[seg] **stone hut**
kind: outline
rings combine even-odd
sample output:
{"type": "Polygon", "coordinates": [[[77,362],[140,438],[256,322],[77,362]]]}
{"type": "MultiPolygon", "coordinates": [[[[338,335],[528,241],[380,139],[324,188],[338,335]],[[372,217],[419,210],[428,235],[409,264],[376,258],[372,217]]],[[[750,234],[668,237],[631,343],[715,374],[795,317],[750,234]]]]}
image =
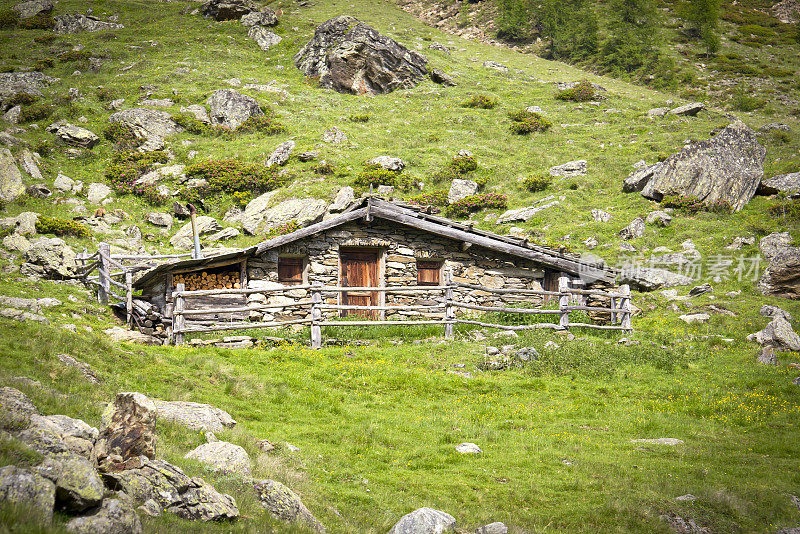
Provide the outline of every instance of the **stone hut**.
{"type": "MultiPolygon", "coordinates": [[[[458,290],[462,302],[488,306],[516,302],[540,304],[544,297],[489,293],[485,289],[509,288],[557,290],[559,276],[568,276],[575,287],[608,287],[613,284],[616,273],[611,269],[521,239],[476,229],[469,223],[462,223],[426,213],[419,206],[367,197],[342,214],[288,234],[267,240],[247,249],[207,258],[187,260],[161,265],[146,272],[133,285],[159,313],[169,315],[175,283],[183,282],[187,289],[231,288],[268,289],[284,286],[316,284],[344,287],[368,287],[442,285],[448,272],[453,281],[475,286],[458,290]]],[[[255,303],[283,304],[310,298],[307,288],[299,287],[282,293],[193,297],[186,298],[186,309],[240,308],[255,303]]],[[[325,301],[330,304],[383,306],[413,302],[420,305],[443,294],[354,291],[325,294],[325,301]]],[[[195,320],[244,320],[269,321],[304,317],[309,312],[306,306],[301,312],[280,309],[263,312],[214,313],[207,316],[195,316],[195,320]]],[[[421,312],[386,310],[370,314],[377,319],[401,319],[403,315],[414,316],[421,312]]],[[[330,313],[346,315],[350,309],[330,313]]]]}

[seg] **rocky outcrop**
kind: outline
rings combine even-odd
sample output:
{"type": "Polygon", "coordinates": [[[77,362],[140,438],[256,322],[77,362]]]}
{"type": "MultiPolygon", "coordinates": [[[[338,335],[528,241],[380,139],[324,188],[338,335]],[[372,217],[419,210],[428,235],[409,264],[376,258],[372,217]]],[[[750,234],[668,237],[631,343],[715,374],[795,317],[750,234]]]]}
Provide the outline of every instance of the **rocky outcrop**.
{"type": "Polygon", "coordinates": [[[162,509],[185,519],[207,521],[217,521],[237,518],[239,514],[235,501],[230,495],[218,493],[212,486],[199,477],[189,477],[179,468],[163,460],[150,460],[145,457],[140,457],[135,461],[139,466],[118,472],[105,474],[106,479],[113,489],[121,490],[132,498],[136,505],[152,500],[162,509]]]}
{"type": "Polygon", "coordinates": [[[278,145],[264,164],[268,168],[275,166],[279,166],[283,165],[288,161],[290,156],[296,145],[295,141],[289,140],[278,145]]]}
{"type": "Polygon", "coordinates": [[[22,93],[34,96],[42,96],[41,90],[51,84],[59,81],[59,79],[48,76],[41,72],[37,71],[31,71],[29,72],[16,72],[0,73],[0,109],[5,110],[5,100],[17,94],[22,93]]]}
{"type": "Polygon", "coordinates": [[[282,41],[282,37],[271,31],[261,26],[251,26],[248,30],[248,36],[256,42],[261,50],[266,51],[268,50],[282,41]]]}
{"type": "Polygon", "coordinates": [[[59,121],[48,126],[47,131],[55,134],[58,140],[67,145],[90,149],[99,142],[99,137],[92,132],[84,128],[73,125],[65,121],[59,121]]]}
{"type": "Polygon", "coordinates": [[[159,418],[171,421],[185,426],[191,429],[218,432],[228,428],[233,428],[237,422],[225,411],[211,405],[185,401],[165,401],[157,399],[152,399],[159,418]]]}
{"type": "Polygon", "coordinates": [[[758,343],[763,346],[770,346],[779,351],[793,351],[800,352],[800,336],[794,332],[790,323],[784,316],[776,316],[772,320],[764,329],[748,336],[747,339],[758,343]]]}
{"type": "Polygon", "coordinates": [[[757,191],[759,195],[771,195],[780,193],[784,193],[791,198],[800,196],[800,172],[778,175],[762,180],[757,191]]]}
{"type": "Polygon", "coordinates": [[[123,125],[132,132],[140,144],[140,150],[149,151],[162,149],[165,145],[165,138],[183,130],[171,119],[169,112],[142,108],[135,108],[116,112],[109,117],[109,122],[123,125]]]}
{"type": "Polygon", "coordinates": [[[24,194],[26,190],[22,177],[12,153],[7,148],[0,148],[0,201],[5,202],[12,202],[24,194]]]}
{"type": "Polygon", "coordinates": [[[6,425],[12,428],[27,428],[30,424],[31,417],[39,413],[36,407],[25,394],[15,388],[7,387],[2,387],[0,390],[0,412],[6,425]]]}
{"type": "Polygon", "coordinates": [[[267,27],[278,25],[278,17],[274,10],[268,7],[262,7],[258,12],[252,12],[242,16],[240,20],[241,24],[248,27],[258,26],[267,27]]]}
{"type": "Polygon", "coordinates": [[[56,491],[56,506],[71,512],[80,512],[97,505],[101,503],[105,489],[104,485],[91,462],[85,458],[77,455],[67,454],[68,455],[48,456],[36,469],[37,473],[52,481],[55,485],[56,491]]]}
{"type": "Polygon", "coordinates": [[[619,233],[619,237],[625,240],[629,240],[639,238],[643,236],[645,231],[645,221],[640,217],[636,217],[629,225],[622,229],[619,233]]]}
{"type": "Polygon", "coordinates": [[[456,521],[454,517],[444,512],[425,507],[416,510],[402,517],[393,527],[388,534],[442,534],[450,532],[455,532],[456,521]]]}
{"type": "Polygon", "coordinates": [[[327,210],[327,203],[320,199],[290,199],[270,208],[265,209],[258,213],[251,212],[246,208],[241,220],[244,230],[251,235],[256,235],[278,226],[294,221],[302,227],[319,221],[324,215],[327,210]]]}
{"type": "Polygon", "coordinates": [[[759,250],[766,259],[770,260],[779,254],[791,248],[793,240],[789,232],[774,232],[760,239],[758,244],[759,250]]]}
{"type": "Polygon", "coordinates": [[[30,470],[8,465],[0,469],[0,502],[25,506],[36,512],[42,521],[48,523],[52,520],[55,498],[55,486],[52,481],[30,470]]]}
{"type": "Polygon", "coordinates": [[[447,200],[450,205],[466,197],[476,194],[479,188],[478,183],[474,181],[456,178],[452,180],[450,188],[448,192],[447,200]]]}
{"type": "Polygon", "coordinates": [[[776,254],[770,261],[763,275],[758,284],[759,289],[764,295],[768,295],[791,299],[800,300],[800,247],[790,247],[776,254]]]}
{"type": "Polygon", "coordinates": [[[771,13],[782,23],[787,24],[795,23],[800,21],[800,2],[797,0],[782,0],[774,4],[770,9],[771,13]]]}
{"type": "Polygon", "coordinates": [[[115,497],[103,499],[102,505],[92,510],[86,515],[71,519],[65,526],[66,530],[73,534],[142,534],[141,522],[135,510],[132,500],[123,493],[119,493],[115,497]]]}
{"type": "Polygon", "coordinates": [[[62,279],[69,278],[75,274],[77,269],[76,252],[60,238],[50,238],[42,237],[31,242],[31,247],[22,255],[25,262],[19,270],[22,274],[54,279],[62,279]]]}
{"type": "Polygon", "coordinates": [[[735,122],[726,127],[711,139],[690,145],[660,163],[637,170],[625,182],[625,190],[640,190],[644,197],[658,201],[669,195],[698,197],[702,202],[727,201],[735,211],[741,210],[753,196],[763,176],[763,166],[766,150],[758,141],[755,132],[741,122],[735,122]]]}
{"type": "MultiPolygon", "coordinates": [[[[170,240],[170,243],[173,247],[183,249],[191,249],[193,246],[193,234],[191,221],[180,228],[170,240]]],[[[219,231],[222,227],[218,221],[212,217],[208,216],[199,216],[196,220],[198,235],[203,236],[219,231]]]]}
{"type": "Polygon", "coordinates": [[[114,402],[110,403],[102,415],[102,428],[94,448],[93,456],[98,466],[107,471],[117,470],[124,466],[124,462],[141,456],[151,459],[155,457],[156,436],[155,432],[156,418],[156,405],[143,394],[134,392],[118,393],[114,402]]]}
{"type": "Polygon", "coordinates": [[[284,485],[273,480],[262,480],[255,482],[254,486],[259,502],[276,519],[292,523],[301,523],[317,532],[324,533],[325,529],[302,502],[298,495],[284,485]]]}
{"type": "Polygon", "coordinates": [[[352,206],[355,201],[355,196],[354,189],[350,186],[345,186],[340,188],[333,202],[327,210],[331,213],[341,213],[351,206],[352,206]]]}
{"type": "Polygon", "coordinates": [[[549,170],[550,175],[556,177],[572,177],[586,175],[587,173],[587,160],[575,160],[577,161],[572,161],[552,167],[549,170]]]}
{"type": "Polygon", "coordinates": [[[320,86],[344,93],[361,94],[384,94],[400,88],[410,88],[416,86],[427,74],[427,60],[420,54],[406,48],[390,38],[379,33],[373,28],[349,16],[340,16],[329,20],[318,27],[313,38],[294,57],[294,64],[308,77],[318,77],[320,86]]]}
{"type": "Polygon", "coordinates": [[[206,104],[209,108],[209,117],[213,125],[222,126],[233,129],[235,129],[251,117],[262,115],[263,113],[257,101],[251,97],[242,94],[232,89],[221,89],[216,91],[207,99],[206,104]]]}
{"type": "Polygon", "coordinates": [[[672,109],[668,112],[673,115],[684,116],[694,116],[704,109],[705,109],[705,105],[701,102],[693,102],[672,109]]]}
{"type": "Polygon", "coordinates": [[[209,0],[200,7],[200,12],[202,16],[218,21],[235,20],[241,19],[244,16],[259,10],[258,4],[249,0],[209,0]]]}
{"type": "Polygon", "coordinates": [[[631,285],[631,287],[640,291],[651,291],[659,289],[691,284],[693,280],[692,278],[684,275],[673,273],[665,269],[653,268],[641,268],[623,270],[620,275],[620,283],[626,283],[631,285]]]}
{"type": "MultiPolygon", "coordinates": [[[[559,204],[559,201],[555,200],[544,204],[509,210],[500,215],[497,220],[498,224],[510,222],[523,222],[529,220],[538,212],[559,204]]],[[[539,202],[549,199],[546,198],[539,202]]]]}
{"type": "Polygon", "coordinates": [[[21,20],[29,19],[38,15],[46,15],[52,12],[54,5],[52,0],[26,0],[28,1],[21,2],[11,7],[21,20]]]}
{"type": "Polygon", "coordinates": [[[228,442],[220,441],[213,441],[201,445],[186,454],[183,458],[196,460],[208,466],[217,471],[236,474],[246,476],[250,476],[250,458],[246,451],[240,446],[228,442]]]}
{"type": "Polygon", "coordinates": [[[430,72],[430,77],[433,82],[441,85],[445,87],[453,87],[457,85],[457,84],[452,77],[445,73],[442,69],[435,68],[430,72]]]}
{"type": "Polygon", "coordinates": [[[123,24],[105,21],[95,17],[81,14],[67,14],[54,17],[54,29],[55,33],[66,34],[70,34],[82,32],[92,32],[106,30],[115,30],[124,28],[123,24]]]}

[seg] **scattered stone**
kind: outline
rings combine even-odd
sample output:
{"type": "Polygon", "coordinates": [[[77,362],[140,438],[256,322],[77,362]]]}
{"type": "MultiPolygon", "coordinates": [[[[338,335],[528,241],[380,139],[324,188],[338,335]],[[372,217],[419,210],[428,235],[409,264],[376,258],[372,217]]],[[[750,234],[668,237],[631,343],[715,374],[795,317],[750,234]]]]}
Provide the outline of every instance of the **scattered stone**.
{"type": "Polygon", "coordinates": [[[670,110],[669,113],[673,115],[694,116],[704,109],[705,109],[705,105],[700,102],[694,102],[677,107],[670,110]]]}
{"type": "Polygon", "coordinates": [[[76,254],[62,239],[41,237],[30,243],[31,247],[22,255],[25,262],[21,267],[21,274],[38,276],[53,279],[60,279],[69,278],[74,275],[77,269],[76,254]]]}
{"type": "Polygon", "coordinates": [[[60,455],[56,458],[47,456],[36,469],[37,473],[53,482],[56,487],[56,506],[71,512],[80,512],[99,504],[102,500],[105,488],[92,463],[87,459],[77,455],[60,455]]]}
{"type": "Polygon", "coordinates": [[[384,94],[400,88],[413,88],[427,73],[427,60],[420,54],[404,47],[395,41],[379,33],[374,29],[350,16],[344,15],[328,20],[316,29],[314,37],[294,57],[295,66],[309,77],[318,77],[320,86],[344,93],[361,94],[384,94]]]}
{"type": "Polygon", "coordinates": [[[322,140],[327,143],[334,144],[341,144],[347,141],[347,137],[345,133],[336,127],[332,127],[323,133],[322,140]]]}
{"type": "Polygon", "coordinates": [[[53,32],[61,34],[71,34],[85,31],[90,32],[121,29],[125,27],[122,24],[104,21],[98,18],[81,14],[67,14],[53,17],[54,25],[53,32]]]}
{"type": "Polygon", "coordinates": [[[696,286],[691,289],[688,294],[689,297],[696,297],[701,295],[707,293],[711,292],[713,290],[712,286],[708,283],[704,283],[704,284],[696,286]]]}
{"type": "Polygon", "coordinates": [[[260,26],[251,26],[248,31],[248,36],[257,43],[261,50],[267,51],[272,47],[276,45],[282,41],[282,37],[273,32],[266,29],[260,26]]]}
{"type": "Polygon", "coordinates": [[[270,7],[262,7],[260,12],[252,12],[242,16],[240,20],[241,24],[248,27],[257,26],[261,26],[266,27],[278,25],[278,18],[276,13],[270,7]]]}
{"type": "Polygon", "coordinates": [[[445,87],[453,87],[457,85],[453,78],[447,74],[442,70],[438,68],[434,68],[430,73],[430,77],[433,82],[441,85],[445,87]]]}
{"type": "Polygon", "coordinates": [[[27,506],[36,512],[45,523],[49,523],[52,519],[55,500],[55,486],[53,482],[32,471],[11,465],[0,468],[0,502],[15,505],[27,506]]]}
{"type": "Polygon", "coordinates": [[[74,358],[67,354],[58,354],[57,357],[61,362],[67,366],[77,368],[85,378],[92,384],[100,384],[101,382],[97,377],[89,365],[74,358]]]}
{"type": "Polygon", "coordinates": [[[781,317],[787,321],[791,323],[793,320],[792,315],[788,312],[784,310],[779,307],[770,305],[762,305],[759,311],[760,315],[771,318],[781,317]]]}
{"type": "Polygon", "coordinates": [[[667,213],[663,211],[656,211],[648,214],[646,218],[646,224],[655,224],[656,226],[665,227],[669,226],[673,218],[667,213]]]}
{"type": "Polygon", "coordinates": [[[729,245],[725,247],[728,250],[740,250],[744,245],[750,246],[755,243],[755,238],[751,237],[746,237],[736,236],[733,240],[729,245]]]}
{"type": "Polygon", "coordinates": [[[38,71],[31,71],[29,72],[12,72],[0,73],[0,108],[10,98],[17,94],[22,93],[38,97],[42,96],[41,90],[51,84],[59,81],[59,79],[48,76],[38,71]]]}
{"type": "Polygon", "coordinates": [[[462,454],[479,454],[483,452],[476,444],[467,442],[465,442],[460,444],[455,447],[456,451],[462,454]]]}
{"type": "Polygon", "coordinates": [[[88,185],[87,195],[87,199],[90,203],[95,204],[100,204],[104,200],[110,195],[112,191],[110,187],[104,184],[100,183],[92,183],[88,185]]]}
{"type": "Polygon", "coordinates": [[[298,161],[304,162],[308,162],[317,159],[318,155],[318,151],[308,151],[297,154],[298,161]]]}
{"type": "Polygon", "coordinates": [[[52,0],[28,0],[17,4],[12,7],[13,11],[18,15],[19,19],[24,20],[40,15],[47,15],[51,13],[54,7],[52,0]]]}
{"type": "Polygon", "coordinates": [[[777,315],[766,326],[763,330],[747,336],[748,340],[756,342],[763,346],[768,345],[779,351],[791,351],[800,352],[800,336],[794,332],[791,325],[783,315],[777,315]]]}
{"type": "Polygon", "coordinates": [[[599,222],[607,222],[613,218],[611,214],[603,210],[597,209],[591,209],[591,215],[594,221],[599,222]]]}
{"type": "Polygon", "coordinates": [[[508,534],[508,528],[504,523],[500,522],[495,522],[479,527],[475,530],[475,534],[508,534]]]}
{"type": "Polygon", "coordinates": [[[679,534],[711,534],[710,530],[697,524],[693,519],[686,520],[679,516],[673,515],[663,515],[659,518],[666,522],[672,530],[679,534]]]}
{"type": "Polygon", "coordinates": [[[476,194],[479,188],[478,183],[472,180],[460,179],[457,178],[452,180],[447,199],[448,203],[452,204],[466,197],[476,194]]]}
{"type": "Polygon", "coordinates": [[[184,458],[196,460],[211,467],[213,470],[229,473],[233,473],[246,476],[250,475],[250,458],[246,451],[241,447],[237,445],[223,441],[213,441],[199,446],[185,455],[184,458]]]}
{"type": "Polygon", "coordinates": [[[623,239],[628,240],[639,238],[643,236],[645,231],[645,221],[640,217],[636,217],[629,225],[622,229],[619,233],[619,237],[623,239]]]}
{"type": "Polygon", "coordinates": [[[206,241],[211,242],[215,242],[232,239],[239,236],[241,234],[239,230],[232,227],[227,227],[229,228],[224,228],[218,232],[210,235],[206,238],[206,241]]]}
{"type": "Polygon", "coordinates": [[[180,110],[181,113],[186,113],[190,114],[197,120],[205,124],[210,124],[211,122],[207,111],[205,107],[197,104],[193,104],[186,107],[181,107],[180,110]]]}
{"type": "Polygon", "coordinates": [[[38,409],[26,395],[17,389],[9,387],[2,387],[0,390],[0,413],[9,426],[16,428],[27,428],[30,424],[31,417],[39,414],[38,409]]]}
{"type": "MultiPolygon", "coordinates": [[[[189,249],[193,248],[193,235],[191,221],[180,228],[170,240],[170,243],[173,247],[183,249],[189,249]]],[[[207,235],[218,231],[223,228],[218,221],[212,217],[208,216],[201,216],[196,218],[197,231],[199,236],[207,235]]]]}
{"type": "Polygon", "coordinates": [[[22,177],[11,152],[5,148],[0,148],[0,201],[7,203],[12,202],[24,194],[26,190],[22,177]]]}
{"type": "Polygon", "coordinates": [[[76,126],[62,120],[49,125],[46,129],[49,133],[54,133],[60,141],[67,145],[90,149],[99,142],[99,137],[92,132],[84,128],[76,126]]]}
{"type": "Polygon", "coordinates": [[[142,505],[137,508],[137,510],[150,517],[159,517],[161,514],[161,509],[157,502],[151,499],[147,499],[142,505]]]}
{"type": "Polygon", "coordinates": [[[657,438],[653,439],[649,438],[640,438],[638,439],[632,439],[630,443],[639,443],[654,444],[670,446],[674,446],[684,444],[684,441],[676,438],[657,438]]]}
{"type": "Polygon", "coordinates": [[[500,72],[508,72],[508,67],[498,62],[489,60],[483,62],[483,67],[492,69],[496,70],[500,72]]]}
{"type": "Polygon", "coordinates": [[[265,166],[268,168],[275,166],[282,166],[288,161],[292,151],[296,145],[295,141],[289,140],[278,145],[266,161],[265,166]]]}
{"type": "Polygon", "coordinates": [[[706,323],[710,319],[710,315],[706,313],[699,313],[695,314],[687,314],[679,316],[681,320],[688,324],[699,324],[706,323]]]}
{"type": "Polygon", "coordinates": [[[686,494],[681,496],[675,497],[674,501],[675,500],[681,502],[693,502],[698,499],[693,495],[691,494],[686,494]]]}
{"type": "Polygon", "coordinates": [[[306,226],[321,220],[327,210],[327,203],[320,199],[290,199],[270,208],[265,208],[259,212],[250,209],[250,203],[246,208],[241,220],[244,230],[251,235],[256,235],[266,232],[272,228],[294,221],[300,226],[306,226]]]}
{"type": "Polygon", "coordinates": [[[92,510],[89,514],[71,519],[65,526],[67,531],[74,534],[142,534],[141,522],[134,508],[133,502],[125,494],[121,493],[113,498],[105,498],[100,507],[92,510]]]}
{"type": "Polygon", "coordinates": [[[144,334],[144,333],[115,326],[103,331],[109,340],[114,342],[143,344],[148,345],[162,345],[161,340],[151,335],[144,334]]]}
{"type": "Polygon", "coordinates": [[[123,125],[132,132],[141,145],[139,149],[143,151],[150,151],[163,149],[165,145],[165,138],[183,130],[171,119],[170,114],[166,111],[143,108],[135,108],[116,112],[109,117],[109,122],[123,125]]]}
{"type": "Polygon", "coordinates": [[[500,215],[496,221],[498,224],[510,222],[526,221],[532,218],[538,212],[559,204],[558,200],[541,205],[509,210],[500,215]]]}
{"type": "Polygon", "coordinates": [[[778,175],[771,178],[762,180],[757,191],[761,195],[772,195],[780,193],[784,193],[790,198],[794,198],[800,196],[800,172],[778,175]]]}
{"type": "Polygon", "coordinates": [[[374,158],[368,162],[371,164],[379,166],[383,169],[396,172],[400,172],[405,168],[406,164],[401,158],[383,155],[374,158]]]}
{"type": "Polygon", "coordinates": [[[767,260],[772,260],[773,258],[791,247],[792,242],[792,238],[788,232],[774,232],[760,239],[759,244],[759,250],[767,260]]]}
{"type": "Polygon", "coordinates": [[[232,89],[219,89],[212,94],[205,103],[209,108],[209,114],[212,124],[235,129],[245,122],[250,117],[263,115],[258,102],[250,96],[244,95],[232,89]]]}
{"type": "Polygon", "coordinates": [[[549,170],[550,175],[556,177],[572,177],[586,175],[587,173],[587,160],[578,160],[576,161],[572,161],[559,165],[551,167],[549,170]]]}
{"type": "Polygon", "coordinates": [[[183,425],[193,430],[201,430],[215,432],[220,432],[227,428],[233,428],[237,422],[225,411],[208,404],[183,401],[165,401],[157,399],[153,400],[158,417],[170,421],[183,425]]]}
{"type": "Polygon", "coordinates": [[[93,451],[93,457],[97,465],[104,471],[118,470],[120,466],[124,466],[128,460],[142,456],[151,459],[155,458],[155,448],[156,438],[155,429],[157,412],[155,404],[143,394],[135,392],[117,393],[116,400],[108,405],[101,418],[102,427],[93,451]]]}
{"type": "Polygon", "coordinates": [[[7,110],[3,116],[3,120],[9,123],[14,124],[19,124],[22,114],[22,108],[19,104],[7,110]]]}
{"type": "Polygon", "coordinates": [[[673,273],[664,269],[654,268],[634,268],[636,269],[623,270],[620,275],[620,283],[625,283],[629,284],[634,288],[641,291],[651,291],[659,289],[692,284],[693,278],[684,275],[673,273]]]}
{"type": "Polygon", "coordinates": [[[43,183],[29,185],[26,189],[26,193],[32,198],[42,199],[50,197],[52,193],[48,187],[43,183]]]}
{"type": "Polygon", "coordinates": [[[333,203],[331,205],[327,210],[331,213],[341,213],[351,206],[352,206],[355,201],[354,189],[348,185],[339,189],[333,203]]]}
{"type": "Polygon", "coordinates": [[[777,358],[774,351],[773,347],[770,345],[766,345],[761,348],[757,358],[758,363],[768,365],[777,365],[777,358]]]}
{"type": "Polygon", "coordinates": [[[171,228],[173,221],[173,217],[167,213],[157,212],[150,212],[145,215],[145,220],[150,223],[156,226],[168,228],[171,228]]]}
{"type": "Polygon", "coordinates": [[[324,533],[325,529],[302,502],[299,496],[289,488],[279,482],[268,480],[255,481],[254,487],[261,505],[276,519],[291,523],[300,523],[317,532],[324,533]]]}
{"type": "Polygon", "coordinates": [[[653,117],[662,118],[670,111],[670,107],[661,107],[657,108],[653,108],[648,111],[648,117],[653,117]]]}
{"type": "Polygon", "coordinates": [[[416,510],[402,517],[392,528],[388,534],[434,534],[455,533],[456,521],[454,517],[444,512],[425,507],[416,510]]]}
{"type": "Polygon", "coordinates": [[[251,13],[258,12],[259,6],[255,3],[249,0],[209,0],[200,7],[200,14],[206,18],[210,18],[216,21],[238,20],[251,13]]]}

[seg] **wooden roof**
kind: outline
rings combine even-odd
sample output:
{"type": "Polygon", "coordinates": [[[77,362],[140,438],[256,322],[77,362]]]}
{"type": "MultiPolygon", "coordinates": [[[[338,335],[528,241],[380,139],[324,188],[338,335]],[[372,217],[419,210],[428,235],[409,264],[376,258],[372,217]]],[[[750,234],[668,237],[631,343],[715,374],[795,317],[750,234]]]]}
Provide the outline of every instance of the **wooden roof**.
{"type": "Polygon", "coordinates": [[[498,252],[533,261],[544,266],[576,276],[588,281],[599,280],[613,282],[617,274],[615,270],[584,260],[577,256],[567,254],[529,242],[527,239],[505,236],[473,228],[472,223],[463,223],[426,213],[419,206],[397,201],[389,201],[376,197],[367,197],[345,212],[333,218],[314,224],[291,233],[266,240],[252,247],[212,257],[186,260],[160,265],[148,271],[135,283],[134,287],[143,287],[161,273],[177,269],[198,269],[235,258],[256,255],[346,223],[360,219],[369,222],[375,219],[381,219],[498,252]]]}

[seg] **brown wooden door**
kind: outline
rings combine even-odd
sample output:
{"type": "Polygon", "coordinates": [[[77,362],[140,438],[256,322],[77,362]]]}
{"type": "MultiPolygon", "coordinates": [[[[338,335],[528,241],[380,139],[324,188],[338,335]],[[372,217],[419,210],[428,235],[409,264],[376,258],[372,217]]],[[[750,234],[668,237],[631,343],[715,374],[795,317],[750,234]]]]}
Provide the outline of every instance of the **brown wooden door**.
{"type": "MultiPolygon", "coordinates": [[[[341,250],[340,255],[341,272],[340,277],[340,285],[344,287],[378,287],[378,251],[348,250],[341,250]]],[[[350,291],[342,293],[341,303],[345,305],[372,306],[377,306],[379,302],[379,293],[371,291],[350,291]]],[[[342,310],[341,316],[358,315],[374,319],[378,318],[377,310],[342,310]]]]}

